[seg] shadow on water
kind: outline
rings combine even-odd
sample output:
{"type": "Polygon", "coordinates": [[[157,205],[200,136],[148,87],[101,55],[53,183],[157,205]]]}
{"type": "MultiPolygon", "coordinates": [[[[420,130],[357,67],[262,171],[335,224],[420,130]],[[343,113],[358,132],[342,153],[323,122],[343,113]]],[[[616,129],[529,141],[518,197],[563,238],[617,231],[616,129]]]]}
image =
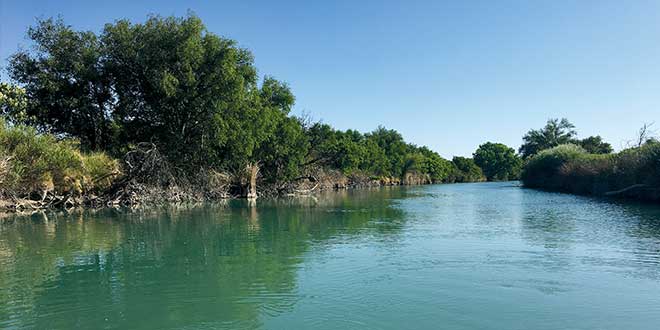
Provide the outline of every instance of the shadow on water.
{"type": "Polygon", "coordinates": [[[192,324],[210,328],[255,328],[260,326],[260,315],[274,315],[290,310],[296,302],[296,272],[312,246],[321,248],[339,236],[349,240],[364,235],[396,235],[404,219],[401,209],[391,207],[393,201],[406,196],[403,189],[384,189],[376,191],[343,192],[316,197],[283,199],[274,201],[259,200],[257,206],[248,205],[246,201],[231,201],[224,206],[209,206],[186,209],[166,209],[146,212],[84,211],[66,215],[36,215],[29,217],[4,219],[0,224],[0,327],[39,328],[177,328],[192,324]]]}

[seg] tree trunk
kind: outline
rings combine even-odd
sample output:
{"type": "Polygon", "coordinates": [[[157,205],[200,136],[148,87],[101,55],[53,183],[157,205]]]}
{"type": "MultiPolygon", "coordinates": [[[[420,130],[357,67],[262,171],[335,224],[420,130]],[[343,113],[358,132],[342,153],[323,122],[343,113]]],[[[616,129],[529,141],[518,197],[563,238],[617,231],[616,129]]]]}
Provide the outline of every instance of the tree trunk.
{"type": "Polygon", "coordinates": [[[245,190],[247,199],[257,199],[257,179],[259,172],[259,167],[257,163],[249,163],[246,167],[247,181],[247,185],[245,190]]]}

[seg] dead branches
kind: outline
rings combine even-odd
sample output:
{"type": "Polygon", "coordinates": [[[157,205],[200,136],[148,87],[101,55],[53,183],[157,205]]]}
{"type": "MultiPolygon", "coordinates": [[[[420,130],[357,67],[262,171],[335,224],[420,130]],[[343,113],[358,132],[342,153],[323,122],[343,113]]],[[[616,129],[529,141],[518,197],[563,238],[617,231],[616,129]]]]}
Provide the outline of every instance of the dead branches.
{"type": "Polygon", "coordinates": [[[126,179],[146,184],[165,186],[176,184],[176,179],[170,166],[168,161],[160,153],[154,143],[138,143],[136,148],[128,152],[123,158],[124,172],[126,179]]]}

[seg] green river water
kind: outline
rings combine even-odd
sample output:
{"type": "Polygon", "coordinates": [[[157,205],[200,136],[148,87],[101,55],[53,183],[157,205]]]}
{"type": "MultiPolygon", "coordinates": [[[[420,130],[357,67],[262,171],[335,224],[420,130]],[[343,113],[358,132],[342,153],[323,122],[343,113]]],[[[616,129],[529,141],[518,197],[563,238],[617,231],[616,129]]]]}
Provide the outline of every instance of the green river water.
{"type": "Polygon", "coordinates": [[[316,197],[257,201],[255,206],[239,200],[220,205],[135,211],[103,210],[0,218],[0,329],[647,329],[660,329],[660,206],[616,202],[524,189],[510,182],[387,188],[330,193],[316,197]]]}

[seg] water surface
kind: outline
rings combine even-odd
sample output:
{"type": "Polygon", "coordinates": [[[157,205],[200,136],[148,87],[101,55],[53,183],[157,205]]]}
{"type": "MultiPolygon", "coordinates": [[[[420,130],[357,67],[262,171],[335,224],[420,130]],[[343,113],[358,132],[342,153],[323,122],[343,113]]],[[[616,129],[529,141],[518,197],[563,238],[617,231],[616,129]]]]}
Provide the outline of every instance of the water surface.
{"type": "Polygon", "coordinates": [[[609,202],[597,199],[523,189],[510,182],[424,186],[333,193],[317,197],[258,202],[255,206],[239,200],[220,205],[132,212],[107,210],[0,218],[0,328],[9,329],[347,329],[657,329],[660,324],[660,206],[609,202]]]}

